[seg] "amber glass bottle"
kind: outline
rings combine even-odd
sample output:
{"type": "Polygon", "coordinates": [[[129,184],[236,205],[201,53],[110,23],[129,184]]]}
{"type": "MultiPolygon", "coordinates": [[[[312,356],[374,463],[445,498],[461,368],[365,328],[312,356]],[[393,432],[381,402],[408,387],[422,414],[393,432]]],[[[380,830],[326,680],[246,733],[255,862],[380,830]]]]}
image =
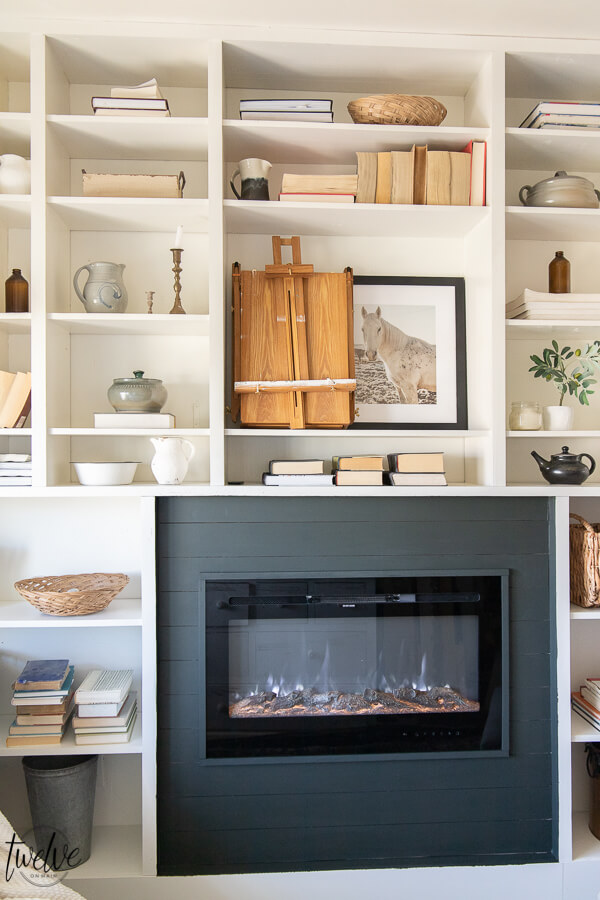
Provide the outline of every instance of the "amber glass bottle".
{"type": "Polygon", "coordinates": [[[22,313],[29,312],[29,286],[27,281],[22,275],[20,269],[16,268],[12,270],[12,275],[5,281],[5,309],[7,313],[22,313]]]}
{"type": "Polygon", "coordinates": [[[549,263],[549,293],[566,293],[570,292],[570,262],[564,256],[563,251],[556,251],[554,259],[549,263]]]}

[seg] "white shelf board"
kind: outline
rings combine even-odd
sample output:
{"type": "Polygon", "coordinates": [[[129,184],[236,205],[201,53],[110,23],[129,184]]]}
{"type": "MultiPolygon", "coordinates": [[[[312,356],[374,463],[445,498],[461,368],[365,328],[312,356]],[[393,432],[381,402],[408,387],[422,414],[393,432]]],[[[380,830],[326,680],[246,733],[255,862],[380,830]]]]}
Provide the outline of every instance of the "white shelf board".
{"type": "Polygon", "coordinates": [[[173,232],[179,224],[184,227],[185,232],[205,234],[208,230],[208,199],[166,198],[85,197],[48,197],[48,204],[71,229],[85,231],[118,231],[173,232]]]}
{"type": "Polygon", "coordinates": [[[490,132],[484,128],[407,126],[395,125],[359,125],[351,123],[328,123],[272,121],[226,120],[223,124],[224,152],[226,161],[234,161],[247,157],[265,158],[275,164],[284,163],[356,165],[356,150],[373,152],[400,149],[410,150],[413,144],[426,145],[431,149],[462,150],[470,140],[487,140],[490,132]]]}
{"type": "Polygon", "coordinates": [[[584,172],[594,172],[599,170],[600,150],[600,129],[576,128],[569,127],[564,129],[556,128],[533,129],[523,128],[506,128],[506,168],[512,170],[547,170],[557,171],[565,168],[565,160],[568,160],[569,171],[584,172]]]}
{"type": "Polygon", "coordinates": [[[231,234],[261,234],[290,233],[306,235],[347,236],[371,235],[418,238],[425,237],[461,238],[478,226],[488,215],[490,209],[483,207],[382,204],[310,203],[278,201],[250,201],[224,200],[226,230],[231,234]]]}
{"type": "MultiPolygon", "coordinates": [[[[209,329],[209,315],[199,315],[141,314],[89,313],[48,313],[48,320],[72,334],[121,334],[169,336],[207,336],[209,329]]],[[[0,317],[0,329],[3,321],[0,317]]]]}
{"type": "Polygon", "coordinates": [[[142,829],[140,825],[128,826],[95,826],[92,831],[91,856],[86,862],[72,870],[65,878],[64,884],[82,879],[133,877],[142,877],[142,829]]]}
{"type": "Polygon", "coordinates": [[[189,161],[207,160],[208,128],[207,119],[191,117],[94,116],[90,115],[51,115],[47,117],[48,127],[62,143],[70,158],[111,159],[145,159],[189,161]]]}
{"type": "Polygon", "coordinates": [[[106,609],[94,614],[83,616],[57,616],[45,615],[36,609],[24,599],[19,597],[0,601],[0,628],[52,628],[75,627],[79,628],[100,627],[138,627],[142,625],[141,598],[124,598],[117,596],[106,609]]]}
{"type": "Polygon", "coordinates": [[[68,755],[86,755],[90,753],[115,755],[122,754],[138,754],[142,752],[142,735],[141,716],[138,714],[130,741],[126,743],[79,745],[75,744],[75,737],[70,721],[60,744],[40,745],[21,747],[6,747],[6,738],[10,727],[15,717],[14,713],[0,716],[0,757],[9,757],[29,755],[49,755],[53,756],[68,755]]]}
{"type": "Polygon", "coordinates": [[[570,604],[570,618],[575,619],[596,619],[600,621],[600,607],[591,607],[587,608],[579,606],[575,604],[570,604]]]}
{"type": "Polygon", "coordinates": [[[32,430],[29,426],[28,428],[0,428],[0,437],[13,437],[32,436],[32,430]]]}
{"type": "Polygon", "coordinates": [[[600,431],[596,430],[568,431],[546,431],[542,430],[530,431],[522,431],[507,431],[507,437],[512,438],[546,438],[550,439],[577,438],[596,439],[600,438],[600,431]]]}
{"type": "Polygon", "coordinates": [[[573,833],[572,854],[573,862],[600,862],[600,841],[590,832],[588,824],[589,818],[589,814],[586,810],[585,812],[574,812],[572,817],[573,825],[573,833]]]}
{"type": "Polygon", "coordinates": [[[0,112],[0,145],[2,148],[2,154],[7,153],[16,154],[26,158],[30,158],[30,143],[31,117],[29,113],[7,112],[0,112]]]}
{"type": "Polygon", "coordinates": [[[489,432],[485,430],[449,430],[365,429],[276,429],[230,428],[225,430],[225,437],[257,438],[272,437],[295,438],[313,438],[320,437],[349,438],[399,438],[416,437],[429,438],[460,439],[489,436],[489,432]]]}
{"type": "Polygon", "coordinates": [[[508,206],[506,210],[506,239],[511,240],[560,241],[596,241],[600,239],[600,209],[543,208],[508,206]]]}
{"type": "Polygon", "coordinates": [[[589,330],[600,331],[600,320],[532,320],[506,319],[506,340],[527,340],[546,339],[553,335],[561,335],[566,338],[575,339],[579,338],[587,342],[594,339],[589,330]]]}
{"type": "Polygon", "coordinates": [[[0,194],[0,222],[7,227],[14,228],[30,228],[31,204],[31,199],[30,195],[15,194],[0,194]]]}
{"type": "Polygon", "coordinates": [[[596,742],[600,741],[600,730],[596,730],[575,712],[571,709],[571,743],[579,743],[591,741],[596,742]]]}
{"type": "Polygon", "coordinates": [[[141,437],[150,436],[172,436],[192,438],[197,437],[210,437],[210,428],[166,428],[162,429],[156,428],[119,428],[69,427],[52,427],[47,430],[50,435],[89,437],[126,436],[130,437],[135,436],[141,437]]]}
{"type": "Polygon", "coordinates": [[[0,313],[0,332],[11,334],[29,333],[31,325],[31,313],[0,313]]]}

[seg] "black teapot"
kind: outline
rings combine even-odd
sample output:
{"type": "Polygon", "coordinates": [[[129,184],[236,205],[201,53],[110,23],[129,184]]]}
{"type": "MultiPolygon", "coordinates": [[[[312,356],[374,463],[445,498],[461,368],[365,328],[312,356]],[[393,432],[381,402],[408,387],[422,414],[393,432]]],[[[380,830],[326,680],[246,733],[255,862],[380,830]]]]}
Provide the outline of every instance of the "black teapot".
{"type": "Polygon", "coordinates": [[[576,454],[569,453],[568,446],[563,446],[561,452],[552,455],[549,461],[542,458],[535,450],[530,453],[536,461],[545,480],[552,484],[581,484],[594,472],[596,465],[595,461],[588,453],[576,454]],[[591,462],[589,467],[581,461],[584,456],[591,462]]]}

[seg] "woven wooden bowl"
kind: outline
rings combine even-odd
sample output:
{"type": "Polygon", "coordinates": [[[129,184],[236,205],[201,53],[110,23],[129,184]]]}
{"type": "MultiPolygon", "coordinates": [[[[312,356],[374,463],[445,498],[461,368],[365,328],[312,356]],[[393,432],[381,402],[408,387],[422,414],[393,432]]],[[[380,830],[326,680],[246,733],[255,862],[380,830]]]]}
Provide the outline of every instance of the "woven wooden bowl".
{"type": "Polygon", "coordinates": [[[42,613],[55,616],[65,616],[88,615],[98,612],[107,607],[114,598],[129,582],[129,577],[124,574],[91,573],[87,574],[40,577],[21,580],[13,584],[17,591],[30,603],[42,613]]]}
{"type": "Polygon", "coordinates": [[[443,121],[447,113],[446,108],[438,101],[432,97],[397,94],[387,94],[369,96],[351,101],[347,108],[354,122],[358,124],[393,124],[423,126],[437,126],[443,121]]]}

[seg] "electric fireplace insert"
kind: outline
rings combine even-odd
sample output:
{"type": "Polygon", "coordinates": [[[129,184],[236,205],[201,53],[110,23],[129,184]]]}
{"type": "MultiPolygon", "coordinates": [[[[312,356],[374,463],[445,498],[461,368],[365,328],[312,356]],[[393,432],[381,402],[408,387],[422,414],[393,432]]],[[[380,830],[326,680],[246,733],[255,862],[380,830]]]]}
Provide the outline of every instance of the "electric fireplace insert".
{"type": "Polygon", "coordinates": [[[508,753],[508,577],[506,571],[462,574],[433,573],[339,578],[292,578],[208,579],[201,582],[206,618],[206,753],[208,758],[316,756],[324,755],[471,752],[499,755],[508,753]]]}

